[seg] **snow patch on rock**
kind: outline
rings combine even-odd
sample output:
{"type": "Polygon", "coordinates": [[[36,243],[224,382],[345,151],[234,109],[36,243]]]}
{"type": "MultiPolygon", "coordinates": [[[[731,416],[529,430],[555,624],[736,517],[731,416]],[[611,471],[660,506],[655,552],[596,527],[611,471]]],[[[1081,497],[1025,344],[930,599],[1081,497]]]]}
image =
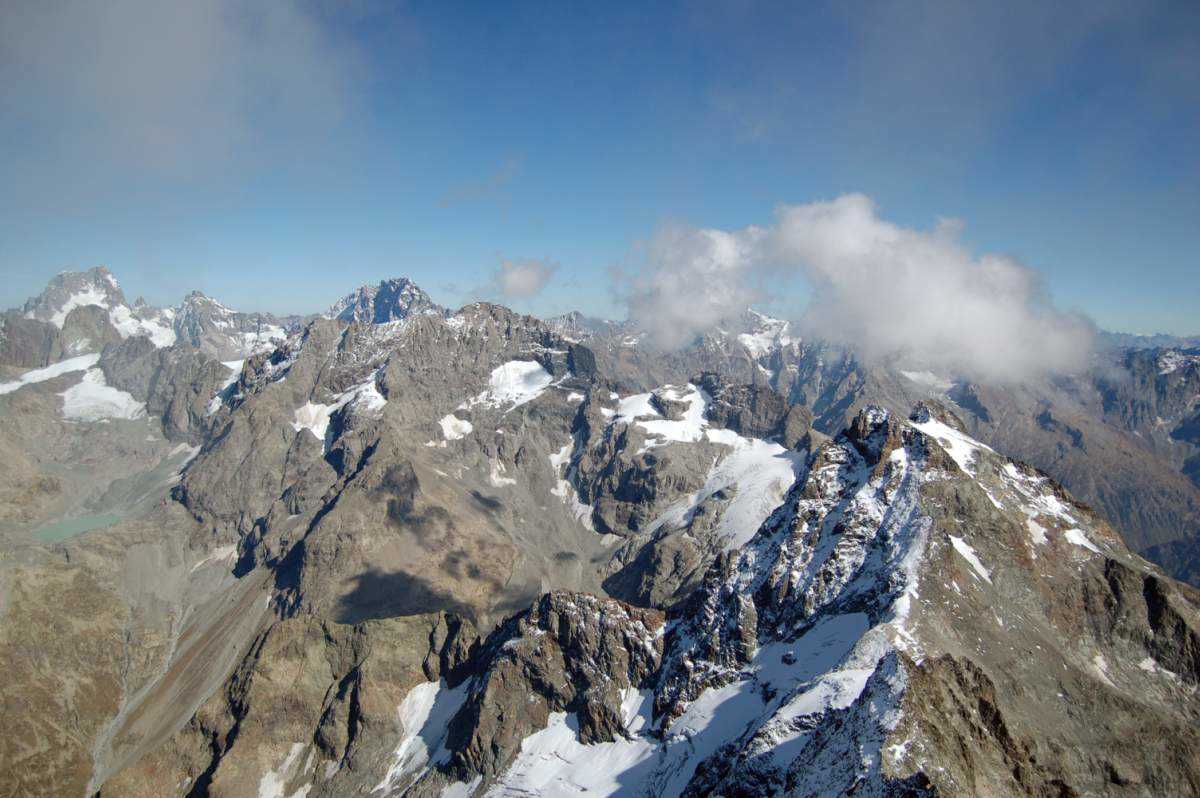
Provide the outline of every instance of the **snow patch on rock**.
{"type": "Polygon", "coordinates": [[[472,432],[474,428],[470,421],[458,418],[452,414],[448,414],[440,419],[438,423],[442,430],[445,440],[457,440],[461,439],[472,432]]]}
{"type": "Polygon", "coordinates": [[[660,527],[679,528],[687,525],[698,507],[716,493],[732,489],[734,494],[715,529],[726,550],[739,549],[748,542],[774,509],[779,506],[794,483],[804,464],[804,456],[786,449],[777,443],[744,437],[726,429],[708,429],[705,434],[708,440],[728,446],[732,449],[712,466],[701,489],[672,505],[649,527],[650,532],[660,527]]]}
{"type": "Polygon", "coordinates": [[[653,692],[628,688],[623,691],[622,712],[626,737],[607,742],[586,745],[579,742],[579,726],[576,717],[563,712],[551,713],[547,727],[522,740],[520,753],[503,775],[485,794],[486,798],[504,798],[521,795],[571,795],[584,793],[604,796],[622,794],[642,794],[648,788],[658,750],[658,743],[649,733],[652,720],[653,692]]]}
{"type": "Polygon", "coordinates": [[[95,366],[100,356],[97,352],[64,360],[46,367],[29,371],[23,374],[14,381],[0,383],[0,394],[11,393],[26,385],[47,381],[67,373],[78,371],[85,371],[95,366]]]}
{"type": "Polygon", "coordinates": [[[979,450],[994,451],[989,447],[964,434],[935,418],[931,417],[923,422],[909,422],[917,429],[935,439],[966,474],[975,476],[975,465],[979,450]]]}
{"type": "Polygon", "coordinates": [[[449,689],[444,681],[420,683],[411,689],[397,709],[401,737],[389,760],[388,770],[380,783],[371,792],[382,792],[387,795],[412,783],[431,766],[443,760],[447,752],[444,744],[450,721],[459,710],[468,696],[469,681],[465,681],[454,689],[449,689]]]}
{"type": "Polygon", "coordinates": [[[91,422],[112,419],[138,419],[146,416],[146,406],[127,392],[108,386],[102,370],[98,368],[93,368],[86,371],[81,381],[60,394],[63,399],[62,411],[64,418],[74,421],[91,422]]]}
{"type": "Polygon", "coordinates": [[[1101,550],[1087,538],[1085,534],[1078,528],[1072,528],[1064,531],[1064,538],[1069,542],[1075,545],[1089,550],[1098,554],[1104,554],[1101,550]]]}
{"type": "Polygon", "coordinates": [[[948,535],[956,552],[968,562],[979,577],[990,584],[991,580],[989,571],[982,563],[974,549],[963,538],[952,535],[948,535]]]}
{"type": "Polygon", "coordinates": [[[379,393],[375,383],[375,372],[368,379],[335,396],[332,404],[314,403],[310,401],[294,411],[294,418],[291,424],[296,433],[306,429],[328,449],[327,431],[333,414],[348,406],[371,413],[378,413],[386,404],[386,399],[379,393]]]}
{"type": "Polygon", "coordinates": [[[300,755],[306,747],[304,743],[294,743],[283,761],[277,769],[269,770],[261,777],[258,787],[258,798],[305,798],[312,787],[311,783],[299,788],[289,796],[285,794],[286,784],[297,775],[296,768],[300,755]]]}
{"type": "Polygon", "coordinates": [[[230,373],[209,402],[206,409],[206,415],[212,415],[218,411],[222,405],[230,396],[232,387],[238,380],[244,364],[243,360],[221,362],[224,367],[230,369],[230,373]]]}
{"type": "Polygon", "coordinates": [[[500,365],[491,372],[488,389],[460,405],[459,409],[469,409],[476,405],[483,405],[510,410],[527,403],[541,395],[553,382],[552,376],[536,361],[514,360],[500,365]]]}

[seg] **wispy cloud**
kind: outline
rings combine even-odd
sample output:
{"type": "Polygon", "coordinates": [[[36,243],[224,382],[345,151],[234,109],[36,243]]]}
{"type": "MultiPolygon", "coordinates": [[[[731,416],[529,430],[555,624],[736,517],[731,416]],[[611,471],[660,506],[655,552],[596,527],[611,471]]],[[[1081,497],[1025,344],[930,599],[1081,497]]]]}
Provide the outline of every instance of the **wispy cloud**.
{"type": "Polygon", "coordinates": [[[558,263],[549,260],[530,259],[517,261],[504,259],[492,275],[490,281],[476,293],[488,296],[497,297],[507,300],[521,300],[533,298],[541,293],[550,282],[560,267],[558,263]]]}
{"type": "MultiPolygon", "coordinates": [[[[75,183],[151,174],[170,179],[202,179],[254,165],[277,162],[302,149],[311,157],[314,146],[329,148],[335,132],[352,112],[353,87],[364,77],[364,61],[350,36],[339,35],[335,17],[322,16],[318,6],[293,0],[264,3],[213,0],[179,3],[127,0],[51,3],[15,0],[0,10],[0,63],[6,77],[0,84],[0,127],[11,156],[1,165],[8,174],[48,183],[49,170],[76,175],[75,183]],[[31,153],[41,157],[32,174],[19,161],[31,153]]],[[[59,180],[54,187],[61,192],[72,181],[59,180]]]]}
{"type": "Polygon", "coordinates": [[[649,333],[656,344],[665,349],[678,348],[754,303],[762,296],[761,283],[766,263],[761,256],[761,248],[767,231],[753,227],[734,232],[695,228],[675,224],[661,228],[645,247],[643,268],[630,274],[614,272],[617,293],[627,305],[630,318],[649,333]]]}
{"type": "Polygon", "coordinates": [[[509,185],[520,174],[525,160],[518,156],[508,156],[491,172],[479,180],[465,182],[448,191],[438,202],[442,207],[465,203],[492,200],[497,200],[502,206],[507,204],[506,190],[509,185]]]}
{"type": "Polygon", "coordinates": [[[871,199],[855,193],[830,201],[780,207],[772,224],[729,232],[676,227],[661,232],[647,247],[644,268],[627,281],[625,295],[631,317],[665,347],[676,347],[739,312],[762,295],[763,284],[796,275],[808,283],[814,295],[801,324],[808,335],[851,346],[867,359],[903,356],[965,375],[997,380],[1019,380],[1050,372],[1068,371],[1083,366],[1091,346],[1094,326],[1084,317],[1055,308],[1036,271],[1009,257],[995,254],[974,255],[959,241],[961,223],[945,220],[929,231],[905,228],[880,218],[871,199]]]}

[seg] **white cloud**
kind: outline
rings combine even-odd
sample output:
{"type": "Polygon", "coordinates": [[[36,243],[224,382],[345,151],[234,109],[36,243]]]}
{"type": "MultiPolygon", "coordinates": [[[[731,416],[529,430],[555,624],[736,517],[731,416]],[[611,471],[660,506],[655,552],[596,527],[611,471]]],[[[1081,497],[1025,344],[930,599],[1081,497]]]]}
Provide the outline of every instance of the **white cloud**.
{"type": "Polygon", "coordinates": [[[812,287],[813,297],[801,325],[808,335],[851,346],[868,359],[899,356],[981,379],[1018,380],[1050,372],[1070,371],[1084,365],[1093,339],[1093,325],[1084,317],[1055,308],[1035,271],[1004,255],[974,255],[959,241],[960,222],[942,221],[931,231],[911,230],[881,219],[869,197],[856,194],[825,202],[779,207],[773,225],[733,231],[677,229],[656,238],[627,298],[631,318],[648,329],[663,346],[677,346],[743,309],[760,295],[758,288],[767,276],[800,275],[812,287]]]}
{"type": "Polygon", "coordinates": [[[734,233],[676,225],[661,229],[647,246],[645,267],[636,275],[622,282],[619,290],[628,306],[630,319],[650,334],[654,343],[665,349],[673,349],[688,343],[696,336],[714,327],[724,319],[744,309],[760,298],[761,246],[766,231],[751,227],[734,233]]]}
{"type": "Polygon", "coordinates": [[[503,261],[493,275],[490,286],[486,289],[487,293],[498,294],[507,299],[526,299],[540,294],[553,277],[560,265],[552,261],[531,259],[520,261],[503,261]]]}

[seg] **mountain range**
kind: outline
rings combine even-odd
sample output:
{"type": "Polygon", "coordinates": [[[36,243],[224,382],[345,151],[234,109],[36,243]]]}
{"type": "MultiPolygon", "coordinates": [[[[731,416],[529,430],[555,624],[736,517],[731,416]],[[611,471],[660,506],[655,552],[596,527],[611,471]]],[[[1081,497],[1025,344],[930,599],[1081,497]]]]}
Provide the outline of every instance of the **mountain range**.
{"type": "Polygon", "coordinates": [[[1193,342],[1104,337],[1086,371],[1020,384],[985,384],[898,356],[882,362],[793,332],[789,324],[749,309],[675,351],[659,351],[636,326],[573,314],[541,320],[487,302],[445,309],[405,277],[355,289],[318,316],[238,313],[197,292],[170,309],[129,301],[103,268],[57,275],[44,292],[0,320],[0,661],[6,734],[0,748],[0,795],[223,796],[823,795],[1186,795],[1200,787],[1200,350],[1193,342]]]}

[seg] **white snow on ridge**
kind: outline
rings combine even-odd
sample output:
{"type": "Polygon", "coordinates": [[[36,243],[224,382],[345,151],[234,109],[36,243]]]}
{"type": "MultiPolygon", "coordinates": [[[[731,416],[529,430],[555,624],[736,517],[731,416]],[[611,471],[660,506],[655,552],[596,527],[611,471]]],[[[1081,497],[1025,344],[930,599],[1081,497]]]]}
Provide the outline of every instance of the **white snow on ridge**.
{"type": "MultiPolygon", "coordinates": [[[[638,454],[671,442],[696,442],[702,439],[707,423],[704,415],[708,402],[708,398],[701,389],[689,383],[687,393],[682,395],[672,388],[668,388],[662,392],[664,398],[673,401],[687,401],[688,407],[679,421],[662,418],[647,420],[639,420],[634,422],[653,437],[639,450],[638,454]]],[[[629,397],[628,402],[638,397],[629,397]]]]}
{"type": "Polygon", "coordinates": [[[931,417],[925,422],[910,422],[913,427],[935,439],[939,443],[962,470],[969,475],[975,475],[974,467],[977,456],[977,452],[981,449],[989,451],[994,451],[989,447],[962,433],[946,424],[931,417]]]}
{"type": "Polygon", "coordinates": [[[288,336],[284,328],[274,325],[262,325],[259,330],[252,332],[244,332],[230,334],[235,344],[241,352],[249,356],[274,350],[279,343],[286,340],[288,336]]]}
{"type": "Polygon", "coordinates": [[[633,421],[639,418],[651,416],[660,416],[659,412],[653,406],[651,393],[633,394],[620,400],[613,420],[619,419],[626,421],[633,421]]]}
{"type": "MultiPolygon", "coordinates": [[[[94,286],[90,286],[85,290],[72,295],[62,305],[48,320],[61,330],[69,313],[77,307],[96,306],[107,311],[109,319],[122,338],[138,335],[147,335],[156,347],[161,348],[172,345],[176,339],[176,333],[171,327],[153,320],[137,318],[128,306],[121,304],[109,305],[109,298],[105,292],[94,286]]],[[[115,288],[115,282],[109,276],[108,281],[115,288]]],[[[29,318],[36,318],[31,312],[25,315],[29,318]]]]}
{"type": "Polygon", "coordinates": [[[70,372],[79,371],[85,371],[95,366],[100,356],[97,352],[72,358],[42,368],[29,371],[20,376],[17,380],[0,384],[0,394],[6,394],[17,390],[25,385],[46,381],[70,372]]]}
{"type": "Polygon", "coordinates": [[[233,361],[225,361],[221,364],[232,371],[218,389],[208,404],[206,410],[206,415],[211,415],[217,412],[227,397],[230,388],[238,380],[244,364],[244,360],[237,360],[233,361]]]}
{"type": "Polygon", "coordinates": [[[74,386],[59,394],[63,399],[62,413],[65,419],[76,421],[90,422],[111,419],[136,419],[144,417],[146,413],[145,405],[126,392],[107,385],[102,369],[93,368],[86,371],[81,381],[74,386]]]}
{"type": "Polygon", "coordinates": [[[760,325],[753,333],[744,333],[737,335],[737,339],[753,358],[759,358],[769,354],[775,349],[789,345],[793,340],[787,335],[790,325],[787,321],[772,318],[756,311],[750,309],[749,313],[756,317],[760,325]]]}
{"type": "Polygon", "coordinates": [[[458,409],[468,409],[474,405],[483,404],[497,408],[509,405],[506,410],[511,410],[536,398],[554,381],[552,377],[537,361],[515,360],[500,365],[491,372],[488,389],[460,405],[458,409]]]}
{"type": "Polygon", "coordinates": [[[1162,353],[1159,357],[1157,363],[1160,375],[1167,375],[1191,364],[1195,364],[1200,363],[1200,356],[1185,354],[1181,352],[1173,350],[1169,350],[1162,353]]]}
{"type": "Polygon", "coordinates": [[[1002,473],[1008,481],[1010,486],[1022,500],[1020,509],[1030,520],[1043,515],[1071,524],[1078,523],[1067,504],[1062,501],[1054,492],[1047,479],[1039,476],[1023,474],[1013,463],[1009,462],[1002,468],[1002,473]]]}

